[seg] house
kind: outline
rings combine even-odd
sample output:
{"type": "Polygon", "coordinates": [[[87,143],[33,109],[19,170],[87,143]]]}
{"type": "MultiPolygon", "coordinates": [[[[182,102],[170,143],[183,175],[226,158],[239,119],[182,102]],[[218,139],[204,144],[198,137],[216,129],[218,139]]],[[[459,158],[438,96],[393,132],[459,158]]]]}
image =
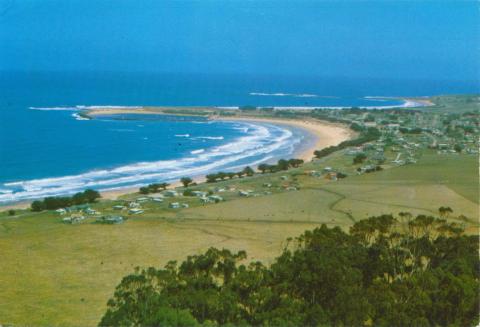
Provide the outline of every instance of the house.
{"type": "Polygon", "coordinates": [[[321,176],[321,173],[317,171],[313,170],[314,171],[310,171],[309,174],[308,172],[309,176],[313,177],[317,177],[321,176]]]}
{"type": "Polygon", "coordinates": [[[122,210],[126,208],[125,206],[121,205],[114,205],[112,208],[115,210],[122,210]]]}
{"type": "Polygon", "coordinates": [[[79,223],[85,219],[85,217],[81,215],[75,214],[68,217],[66,217],[61,220],[65,223],[69,223],[72,224],[79,223]]]}
{"type": "Polygon", "coordinates": [[[395,123],[390,123],[385,126],[389,129],[399,129],[400,125],[401,124],[395,123]]]}
{"type": "Polygon", "coordinates": [[[252,195],[251,193],[253,192],[247,190],[247,191],[240,190],[238,193],[240,196],[248,197],[252,195]]]}
{"type": "Polygon", "coordinates": [[[176,209],[180,208],[180,203],[176,202],[171,203],[169,204],[169,208],[176,209]]]}
{"type": "Polygon", "coordinates": [[[156,197],[152,198],[152,201],[157,202],[162,202],[165,200],[163,198],[159,197],[156,197]]]}
{"type": "Polygon", "coordinates": [[[198,197],[205,197],[207,194],[207,192],[201,191],[192,191],[192,194],[198,197]]]}
{"type": "Polygon", "coordinates": [[[323,169],[323,173],[328,173],[333,172],[333,168],[328,166],[324,168],[323,169]]]}
{"type": "Polygon", "coordinates": [[[89,215],[97,215],[101,213],[93,209],[89,208],[88,208],[84,210],[84,214],[85,213],[89,215]]]}
{"type": "Polygon", "coordinates": [[[220,202],[224,200],[223,197],[222,197],[218,195],[212,195],[208,197],[208,199],[216,203],[220,202]]]}
{"type": "Polygon", "coordinates": [[[151,199],[148,197],[140,197],[136,199],[136,203],[137,202],[141,203],[149,201],[151,199]]]}
{"type": "Polygon", "coordinates": [[[67,211],[82,211],[90,207],[89,206],[88,204],[84,204],[82,205],[75,205],[65,209],[67,209],[67,211]]]}
{"type": "Polygon", "coordinates": [[[164,192],[164,195],[168,197],[175,197],[179,196],[178,192],[174,190],[168,190],[164,192]]]}
{"type": "Polygon", "coordinates": [[[61,215],[65,214],[67,213],[66,209],[62,208],[55,210],[55,212],[60,214],[61,215]]]}
{"type": "Polygon", "coordinates": [[[139,208],[140,206],[140,204],[136,202],[130,202],[129,204],[129,208],[139,208]]]}
{"type": "Polygon", "coordinates": [[[140,208],[131,208],[129,211],[130,214],[140,214],[144,212],[144,210],[140,208]]]}
{"type": "Polygon", "coordinates": [[[97,220],[98,223],[111,224],[116,224],[123,223],[124,219],[122,216],[101,216],[103,217],[99,217],[97,220]]]}
{"type": "Polygon", "coordinates": [[[357,147],[355,148],[351,148],[346,151],[345,154],[350,156],[354,156],[358,154],[363,152],[362,148],[361,147],[357,147]]]}
{"type": "Polygon", "coordinates": [[[337,180],[337,173],[335,172],[330,172],[326,174],[325,177],[325,178],[330,180],[335,181],[337,180]]]}
{"type": "Polygon", "coordinates": [[[203,204],[204,202],[204,204],[213,202],[213,201],[206,197],[202,197],[199,199],[203,204]]]}
{"type": "Polygon", "coordinates": [[[186,203],[182,203],[181,206],[183,208],[189,208],[189,205],[186,203]]]}
{"type": "Polygon", "coordinates": [[[112,223],[115,224],[123,223],[124,220],[123,217],[119,216],[111,216],[106,219],[107,221],[112,223]]]}
{"type": "Polygon", "coordinates": [[[272,184],[270,183],[263,183],[263,187],[271,188],[272,186],[272,184]]]}

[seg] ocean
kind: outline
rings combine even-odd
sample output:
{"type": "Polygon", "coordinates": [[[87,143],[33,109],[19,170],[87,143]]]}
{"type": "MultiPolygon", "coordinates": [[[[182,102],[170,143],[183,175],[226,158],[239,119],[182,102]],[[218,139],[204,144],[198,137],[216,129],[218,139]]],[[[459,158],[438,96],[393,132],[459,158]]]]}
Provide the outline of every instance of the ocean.
{"type": "Polygon", "coordinates": [[[314,140],[305,130],[266,123],[230,121],[209,121],[202,118],[146,115],[103,116],[92,120],[84,120],[76,115],[77,106],[240,106],[244,105],[301,107],[340,106],[395,106],[403,104],[400,100],[376,97],[421,96],[448,93],[467,93],[476,91],[477,86],[473,82],[356,80],[342,79],[317,79],[304,77],[217,75],[198,74],[194,75],[134,73],[126,74],[106,72],[102,73],[74,72],[69,73],[49,72],[38,73],[2,72],[0,78],[0,204],[46,197],[70,194],[89,188],[103,191],[129,187],[137,187],[153,182],[174,181],[184,176],[199,176],[210,172],[239,170],[247,165],[255,166],[262,162],[269,162],[292,157],[298,147],[307,145],[314,140]]]}

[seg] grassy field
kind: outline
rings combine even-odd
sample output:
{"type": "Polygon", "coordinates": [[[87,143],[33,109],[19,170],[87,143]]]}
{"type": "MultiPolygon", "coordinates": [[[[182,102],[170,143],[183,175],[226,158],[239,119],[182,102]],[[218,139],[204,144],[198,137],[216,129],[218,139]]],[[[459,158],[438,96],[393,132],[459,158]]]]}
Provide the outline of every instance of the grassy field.
{"type": "MultiPolygon", "coordinates": [[[[158,204],[151,202],[145,205],[145,214],[136,216],[119,225],[92,224],[93,219],[77,225],[63,224],[59,215],[51,212],[39,213],[19,212],[17,216],[9,217],[3,212],[0,219],[0,323],[22,325],[66,325],[85,326],[96,325],[105,309],[107,301],[122,277],[133,271],[135,266],[162,266],[170,260],[181,260],[188,255],[201,252],[212,246],[247,251],[251,260],[261,260],[268,264],[280,252],[286,238],[298,235],[323,223],[348,229],[354,222],[370,215],[408,211],[415,213],[435,214],[439,206],[450,206],[454,211],[451,220],[462,213],[471,219],[467,227],[472,232],[478,232],[478,156],[439,155],[426,151],[417,164],[397,167],[379,172],[357,176],[350,157],[338,153],[326,159],[286,172],[225,181],[211,185],[199,185],[197,189],[206,189],[229,187],[236,190],[221,193],[226,202],[204,205],[196,198],[183,197],[158,204]],[[349,174],[348,178],[335,182],[306,174],[311,170],[320,170],[327,165],[338,167],[349,174]],[[179,201],[189,203],[189,209],[167,209],[168,202],[179,201]],[[244,198],[237,195],[240,189],[252,189],[258,196],[244,198]],[[283,191],[284,185],[295,186],[299,190],[283,191]]],[[[112,212],[112,201],[103,201],[94,207],[105,213],[112,212]]]]}

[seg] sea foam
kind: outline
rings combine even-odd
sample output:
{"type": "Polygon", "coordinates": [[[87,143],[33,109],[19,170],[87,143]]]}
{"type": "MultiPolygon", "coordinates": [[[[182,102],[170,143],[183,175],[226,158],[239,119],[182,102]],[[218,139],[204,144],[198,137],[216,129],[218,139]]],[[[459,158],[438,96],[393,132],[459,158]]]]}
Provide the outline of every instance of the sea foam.
{"type": "Polygon", "coordinates": [[[93,188],[101,191],[125,188],[156,182],[177,180],[184,176],[195,176],[221,170],[229,171],[271,160],[281,154],[287,156],[293,154],[294,144],[300,143],[301,137],[285,127],[264,123],[237,122],[231,122],[233,128],[243,128],[247,133],[224,144],[202,149],[193,150],[182,158],[147,162],[140,162],[108,169],[91,170],[82,174],[11,182],[1,185],[0,202],[10,202],[70,194],[82,191],[87,188],[93,188]]]}

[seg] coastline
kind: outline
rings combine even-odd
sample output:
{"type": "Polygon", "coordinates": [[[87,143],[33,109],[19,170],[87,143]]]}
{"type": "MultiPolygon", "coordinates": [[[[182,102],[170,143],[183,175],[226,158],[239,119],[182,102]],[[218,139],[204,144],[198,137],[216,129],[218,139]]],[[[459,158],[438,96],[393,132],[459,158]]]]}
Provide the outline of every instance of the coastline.
{"type": "MultiPolygon", "coordinates": [[[[175,113],[163,112],[166,110],[190,109],[212,111],[212,114],[215,109],[226,110],[236,112],[240,108],[237,106],[185,106],[184,107],[178,106],[174,107],[168,106],[103,106],[78,107],[77,105],[76,110],[84,112],[89,116],[96,116],[122,114],[147,114],[170,115],[180,115],[195,116],[195,113],[175,113]]],[[[364,98],[375,99],[398,99],[404,101],[404,103],[400,105],[370,106],[358,106],[359,109],[382,109],[405,108],[427,107],[436,105],[428,98],[417,98],[413,97],[409,98],[405,97],[392,97],[370,96],[364,98]]],[[[352,107],[350,106],[273,106],[273,110],[303,110],[326,109],[347,109],[352,107]]]]}
{"type": "MultiPolygon", "coordinates": [[[[313,119],[287,119],[275,118],[253,117],[246,117],[239,116],[235,117],[217,117],[211,118],[212,120],[233,121],[244,121],[266,123],[289,126],[301,129],[305,131],[314,138],[310,146],[296,149],[292,156],[298,158],[302,159],[306,162],[311,161],[314,156],[313,152],[329,146],[336,145],[346,140],[354,137],[357,134],[344,125],[313,119]]],[[[129,108],[111,108],[107,109],[92,110],[89,114],[93,116],[98,115],[109,115],[125,113],[152,114],[165,114],[159,111],[155,111],[129,108]]],[[[139,187],[127,187],[114,190],[104,191],[100,191],[103,199],[114,200],[121,196],[137,192],[139,187]]],[[[24,209],[30,207],[31,200],[10,204],[0,205],[1,210],[20,209],[24,209]]],[[[196,183],[201,183],[205,181],[205,176],[191,176],[196,183]]],[[[171,189],[181,185],[179,181],[171,184],[171,189]]]]}
{"type": "MultiPolygon", "coordinates": [[[[259,122],[283,125],[291,126],[305,130],[314,137],[314,141],[311,146],[297,150],[293,156],[308,162],[314,158],[313,154],[315,150],[319,150],[329,146],[336,145],[344,141],[354,137],[358,134],[344,125],[313,119],[306,119],[300,120],[292,119],[245,117],[216,117],[212,120],[233,121],[242,121],[259,122]]],[[[115,190],[105,191],[101,192],[102,198],[105,199],[114,200],[121,196],[138,192],[138,188],[127,187],[115,190]]],[[[205,183],[205,175],[191,176],[195,183],[205,183]]],[[[170,184],[170,188],[180,187],[181,183],[178,181],[170,184]]],[[[133,113],[127,110],[122,112],[120,109],[115,109],[115,113],[133,113]]],[[[142,114],[157,114],[154,112],[147,112],[143,111],[142,114]]],[[[159,112],[158,114],[163,114],[159,112]]]]}

